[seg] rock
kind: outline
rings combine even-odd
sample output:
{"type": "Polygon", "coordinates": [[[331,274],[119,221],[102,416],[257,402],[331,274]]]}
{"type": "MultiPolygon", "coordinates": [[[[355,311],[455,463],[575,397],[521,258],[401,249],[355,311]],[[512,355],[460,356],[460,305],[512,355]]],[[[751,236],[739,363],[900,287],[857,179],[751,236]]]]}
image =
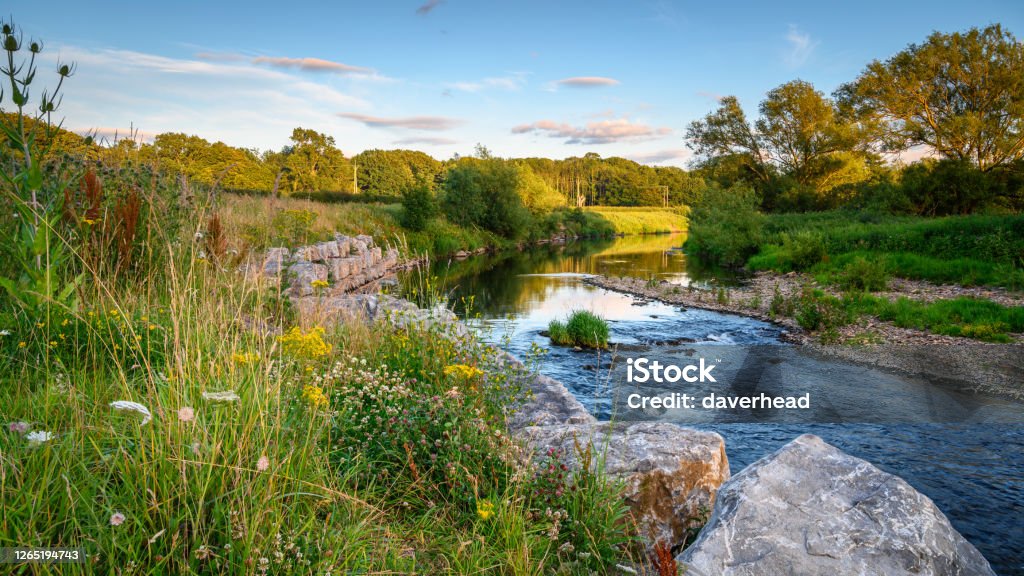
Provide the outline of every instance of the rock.
{"type": "Polygon", "coordinates": [[[296,299],[296,308],[303,325],[324,325],[341,320],[360,319],[371,321],[376,317],[378,310],[378,303],[376,295],[364,294],[352,295],[328,296],[308,296],[296,299]]]}
{"type": "Polygon", "coordinates": [[[720,488],[712,517],[695,542],[677,558],[687,569],[687,574],[751,576],[789,574],[833,576],[846,574],[887,576],[910,575],[995,575],[985,558],[953,528],[934,503],[897,476],[882,471],[866,461],[850,456],[812,435],[803,435],[739,473],[720,488]]]}
{"type": "Polygon", "coordinates": [[[262,273],[266,276],[279,276],[285,264],[290,260],[290,251],[286,248],[278,247],[268,249],[262,267],[262,273]]]}
{"type": "Polygon", "coordinates": [[[505,361],[519,371],[519,382],[527,391],[527,399],[510,415],[508,425],[510,430],[519,430],[524,428],[566,424],[595,424],[596,420],[586,409],[566,388],[561,382],[542,375],[533,373],[525,369],[519,360],[506,353],[505,361]]]}
{"type": "Polygon", "coordinates": [[[311,285],[312,282],[318,280],[326,281],[328,277],[328,269],[326,265],[314,263],[302,260],[294,263],[287,269],[292,276],[290,288],[291,293],[298,296],[307,296],[313,293],[314,289],[311,285]]]}
{"type": "Polygon", "coordinates": [[[688,531],[701,525],[709,514],[719,488],[730,476],[724,441],[717,433],[693,430],[666,423],[636,423],[632,424],[603,422],[596,424],[541,426],[524,428],[517,435],[538,451],[556,448],[570,467],[579,467],[576,445],[593,445],[595,454],[603,454],[606,474],[625,481],[625,498],[650,548],[660,541],[675,549],[682,545],[688,531]]]}
{"type": "Polygon", "coordinates": [[[326,260],[340,257],[339,248],[336,241],[331,241],[327,242],[323,242],[316,245],[322,260],[326,260]]]}

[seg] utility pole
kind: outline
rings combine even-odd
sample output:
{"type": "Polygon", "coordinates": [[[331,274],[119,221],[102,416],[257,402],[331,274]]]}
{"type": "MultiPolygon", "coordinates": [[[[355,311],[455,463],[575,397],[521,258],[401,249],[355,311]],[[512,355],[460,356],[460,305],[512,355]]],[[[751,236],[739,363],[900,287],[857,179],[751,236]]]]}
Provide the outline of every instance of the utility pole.
{"type": "Polygon", "coordinates": [[[358,164],[353,162],[353,182],[352,187],[353,185],[352,192],[354,194],[358,194],[359,192],[357,175],[358,171],[358,164]]]}

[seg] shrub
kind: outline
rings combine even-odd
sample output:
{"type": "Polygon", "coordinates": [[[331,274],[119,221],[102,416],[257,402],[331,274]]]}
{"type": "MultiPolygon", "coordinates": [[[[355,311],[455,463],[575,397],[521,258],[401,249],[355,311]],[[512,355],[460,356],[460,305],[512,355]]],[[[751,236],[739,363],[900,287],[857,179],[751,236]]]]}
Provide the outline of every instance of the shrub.
{"type": "Polygon", "coordinates": [[[425,229],[429,221],[435,217],[438,211],[436,201],[429,187],[425,185],[417,185],[408,189],[403,193],[402,202],[403,209],[401,222],[404,227],[414,231],[421,231],[425,229]]]}
{"type": "Polygon", "coordinates": [[[467,159],[449,170],[445,185],[444,210],[449,219],[458,224],[465,226],[475,225],[508,238],[519,238],[528,230],[532,218],[519,196],[520,176],[516,166],[496,158],[467,159]]]}
{"type": "Polygon", "coordinates": [[[701,201],[691,210],[687,244],[691,252],[711,263],[727,267],[741,267],[748,257],[756,252],[761,240],[764,217],[757,211],[758,199],[753,190],[737,185],[727,189],[709,188],[701,201]]]}
{"type": "Polygon", "coordinates": [[[879,258],[870,260],[858,256],[844,267],[837,282],[844,290],[875,291],[881,291],[887,289],[889,276],[885,262],[879,258]]]}
{"type": "Polygon", "coordinates": [[[822,235],[812,231],[799,231],[795,234],[783,234],[783,246],[788,255],[793,269],[802,270],[810,268],[824,260],[827,255],[822,235]]]}
{"type": "Polygon", "coordinates": [[[607,322],[598,316],[588,311],[578,310],[572,313],[564,324],[557,320],[552,320],[549,324],[548,333],[553,343],[574,346],[584,346],[594,348],[603,348],[607,346],[609,334],[609,328],[607,322]]]}

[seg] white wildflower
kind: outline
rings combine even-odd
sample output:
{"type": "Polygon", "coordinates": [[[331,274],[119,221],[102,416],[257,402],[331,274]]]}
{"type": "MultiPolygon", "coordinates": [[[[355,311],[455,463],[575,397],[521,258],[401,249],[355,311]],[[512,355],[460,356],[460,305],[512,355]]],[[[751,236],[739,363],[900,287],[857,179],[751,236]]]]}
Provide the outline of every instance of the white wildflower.
{"type": "Polygon", "coordinates": [[[41,444],[47,442],[53,438],[53,434],[49,432],[45,431],[34,431],[26,434],[25,439],[31,444],[41,444]]]}
{"type": "Polygon", "coordinates": [[[232,389],[227,391],[217,392],[203,392],[202,395],[204,399],[216,402],[233,402],[239,400],[240,398],[232,389]]]}
{"type": "Polygon", "coordinates": [[[12,334],[12,332],[11,331],[7,329],[2,329],[4,330],[0,330],[0,336],[7,336],[12,334]]]}
{"type": "Polygon", "coordinates": [[[150,411],[144,405],[130,401],[114,401],[109,405],[116,410],[122,410],[133,411],[143,415],[143,419],[141,423],[143,425],[147,424],[152,418],[150,411]]]}

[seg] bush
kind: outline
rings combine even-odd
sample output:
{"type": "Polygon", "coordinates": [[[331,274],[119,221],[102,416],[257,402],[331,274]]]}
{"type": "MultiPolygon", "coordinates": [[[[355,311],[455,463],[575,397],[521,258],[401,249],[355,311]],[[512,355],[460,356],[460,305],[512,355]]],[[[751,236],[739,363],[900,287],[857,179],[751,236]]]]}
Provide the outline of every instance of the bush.
{"type": "Polygon", "coordinates": [[[403,194],[402,202],[403,210],[401,223],[405,228],[415,231],[423,231],[430,220],[436,216],[438,211],[436,202],[432,192],[427,185],[417,185],[406,190],[403,194]]]}
{"type": "Polygon", "coordinates": [[[888,270],[884,261],[880,259],[869,260],[863,257],[858,256],[844,267],[837,282],[844,290],[875,291],[881,291],[887,289],[889,278],[888,270]]]}
{"type": "Polygon", "coordinates": [[[795,234],[783,234],[783,247],[788,254],[793,269],[802,270],[810,268],[824,260],[827,255],[822,236],[814,231],[799,231],[795,234]]]}
{"type": "Polygon", "coordinates": [[[726,267],[741,267],[751,255],[755,253],[761,241],[764,217],[757,209],[759,201],[753,190],[740,185],[736,185],[728,189],[709,188],[701,201],[691,210],[687,244],[691,252],[711,263],[726,267]]]}
{"type": "Polygon", "coordinates": [[[520,175],[516,166],[496,158],[467,159],[449,170],[445,185],[444,210],[450,220],[463,226],[478,226],[507,238],[519,238],[527,231],[531,222],[531,215],[524,205],[519,195],[520,175]]]}
{"type": "Polygon", "coordinates": [[[571,313],[567,322],[563,323],[557,320],[552,320],[549,324],[548,333],[553,343],[572,346],[582,346],[594,348],[602,348],[607,347],[609,332],[607,321],[588,311],[578,310],[571,313]]]}

